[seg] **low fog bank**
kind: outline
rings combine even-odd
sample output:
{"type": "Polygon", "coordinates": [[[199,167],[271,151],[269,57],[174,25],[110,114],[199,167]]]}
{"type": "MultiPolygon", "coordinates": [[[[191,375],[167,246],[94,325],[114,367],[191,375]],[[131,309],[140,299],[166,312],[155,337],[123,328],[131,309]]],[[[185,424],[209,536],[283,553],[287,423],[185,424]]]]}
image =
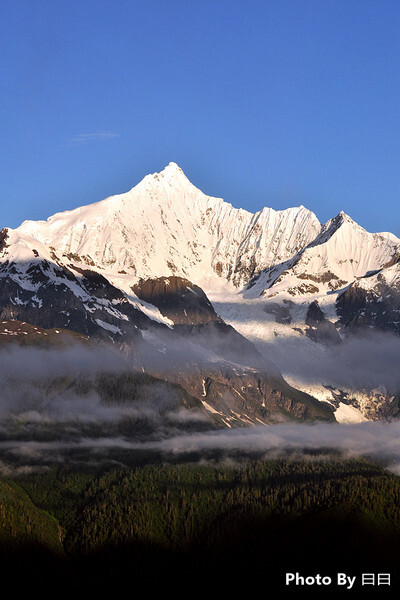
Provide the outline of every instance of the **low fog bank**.
{"type": "Polygon", "coordinates": [[[38,423],[49,421],[58,422],[72,420],[87,422],[99,419],[107,422],[117,417],[118,408],[104,406],[96,394],[91,393],[82,397],[71,391],[58,393],[54,381],[74,381],[83,376],[91,378],[104,372],[127,373],[131,368],[128,361],[119,353],[107,347],[89,347],[77,344],[55,349],[48,349],[14,346],[2,349],[0,353],[0,432],[5,420],[16,417],[38,423]]]}
{"type": "Polygon", "coordinates": [[[33,381],[44,378],[52,378],[68,376],[77,376],[83,373],[90,375],[107,370],[118,372],[124,372],[132,367],[132,363],[118,351],[109,346],[82,345],[77,343],[62,347],[49,349],[12,345],[0,349],[0,384],[8,379],[25,380],[33,381]]]}
{"type": "Polygon", "coordinates": [[[328,345],[315,344],[308,340],[305,345],[303,339],[276,337],[272,343],[261,342],[259,346],[264,355],[275,363],[284,375],[292,377],[296,380],[300,380],[314,384],[330,385],[336,388],[344,388],[362,390],[371,390],[383,387],[390,393],[400,393],[400,337],[393,334],[376,331],[362,331],[364,332],[351,335],[340,344],[328,345]]]}
{"type": "MultiPolygon", "coordinates": [[[[199,390],[203,378],[218,369],[258,372],[262,370],[276,374],[276,367],[261,355],[252,344],[231,328],[212,322],[204,327],[180,327],[175,331],[156,329],[143,332],[143,339],[132,348],[125,348],[120,351],[116,347],[91,344],[46,348],[12,345],[0,348],[0,433],[8,433],[10,420],[36,425],[69,423],[94,424],[99,422],[104,424],[117,422],[123,419],[149,420],[157,427],[160,414],[185,401],[184,394],[178,388],[183,376],[199,377],[199,390]],[[125,383],[113,381],[106,389],[110,390],[114,384],[115,400],[109,392],[106,402],[95,384],[92,390],[82,392],[85,383],[98,377],[108,377],[114,375],[149,376],[149,382],[132,384],[124,399],[125,383]],[[166,381],[177,385],[167,386],[166,381]]],[[[170,419],[182,423],[209,421],[206,410],[195,410],[192,406],[190,410],[170,411],[170,419]]]]}
{"type": "Polygon", "coordinates": [[[105,435],[98,437],[77,437],[70,439],[47,441],[30,440],[22,443],[11,439],[0,441],[1,472],[15,464],[21,469],[33,464],[40,466],[76,460],[88,463],[92,461],[134,461],[137,456],[157,454],[167,460],[180,460],[184,456],[186,460],[192,456],[196,460],[211,460],[213,456],[221,460],[239,459],[244,461],[247,457],[263,459],[273,459],[293,457],[297,460],[306,460],[338,458],[353,458],[364,457],[381,461],[393,472],[400,475],[400,422],[371,422],[351,425],[329,424],[310,424],[259,426],[253,426],[234,429],[177,434],[173,429],[160,431],[157,439],[138,439],[134,437],[105,435]]]}
{"type": "Polygon", "coordinates": [[[160,441],[156,444],[148,443],[143,446],[150,448],[156,448],[175,453],[180,453],[190,451],[195,452],[209,449],[264,453],[277,453],[288,450],[324,451],[328,449],[337,450],[349,456],[364,456],[373,455],[388,459],[392,458],[400,460],[400,422],[389,423],[377,422],[360,423],[352,425],[328,424],[309,424],[258,426],[178,436],[173,438],[160,441]]]}
{"type": "MultiPolygon", "coordinates": [[[[268,458],[285,457],[288,452],[305,457],[320,452],[328,457],[330,450],[346,457],[375,457],[385,461],[393,472],[400,474],[400,421],[362,423],[351,425],[330,424],[255,426],[212,431],[203,414],[194,409],[167,410],[169,399],[163,389],[156,396],[157,388],[152,388],[144,402],[105,404],[97,393],[91,392],[80,396],[71,386],[48,393],[54,379],[88,377],[104,373],[127,374],[140,367],[137,359],[124,356],[110,348],[77,345],[54,350],[14,347],[0,350],[0,474],[16,470],[45,468],[49,465],[71,461],[97,464],[102,461],[116,461],[117,465],[133,459],[140,453],[158,453],[173,460],[190,453],[208,459],[211,452],[226,458],[253,455],[268,458]],[[153,422],[150,435],[146,429],[139,433],[128,426],[131,420],[153,422]],[[198,429],[183,430],[179,425],[202,424],[198,429]],[[48,425],[56,427],[50,436],[40,427],[48,425]],[[158,409],[164,401],[166,407],[162,420],[158,409]],[[119,423],[128,425],[117,428],[119,423]]],[[[322,351],[316,345],[314,354],[299,351],[291,339],[279,339],[263,348],[268,358],[293,376],[336,386],[373,388],[381,385],[399,391],[400,339],[389,334],[372,333],[353,337],[334,347],[322,351]]],[[[175,369],[195,367],[219,357],[203,345],[198,349],[196,342],[189,339],[183,347],[177,337],[176,342],[154,350],[146,341],[146,357],[151,364],[153,351],[162,364],[175,369]]],[[[242,365],[247,357],[243,354],[242,365]]]]}
{"type": "Polygon", "coordinates": [[[211,321],[205,325],[197,326],[177,326],[172,330],[143,331],[144,341],[136,345],[135,362],[150,369],[162,372],[172,371],[191,372],[194,368],[209,368],[217,364],[229,363],[244,368],[251,368],[274,375],[278,375],[279,371],[272,357],[270,359],[261,353],[256,346],[230,326],[211,321]]]}
{"type": "Polygon", "coordinates": [[[28,436],[43,436],[44,432],[51,436],[69,437],[95,428],[96,436],[101,431],[114,433],[121,423],[126,430],[133,423],[145,423],[155,429],[163,427],[166,423],[171,429],[174,425],[200,423],[206,420],[204,415],[194,408],[187,410],[180,405],[179,391],[154,377],[147,377],[132,357],[128,357],[112,347],[96,346],[77,345],[53,349],[12,346],[0,350],[0,438],[7,439],[16,431],[23,440],[28,436]]]}

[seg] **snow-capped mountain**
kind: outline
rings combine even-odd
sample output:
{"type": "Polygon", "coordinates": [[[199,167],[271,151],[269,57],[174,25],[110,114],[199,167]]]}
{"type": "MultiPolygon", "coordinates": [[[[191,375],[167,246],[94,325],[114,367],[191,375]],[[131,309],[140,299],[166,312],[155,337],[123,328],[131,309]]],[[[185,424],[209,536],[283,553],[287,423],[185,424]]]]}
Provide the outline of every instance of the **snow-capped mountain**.
{"type": "Polygon", "coordinates": [[[192,184],[176,164],[170,163],[162,172],[147,176],[127,193],[111,197],[97,203],[54,215],[46,221],[26,221],[17,229],[22,233],[30,235],[48,247],[53,247],[64,261],[83,263],[100,270],[115,282],[129,288],[136,279],[175,275],[184,277],[203,287],[219,277],[239,287],[247,282],[253,273],[289,259],[313,240],[322,228],[315,215],[303,207],[277,211],[267,208],[255,214],[236,208],[220,199],[206,196],[192,184]]]}
{"type": "MultiPolygon", "coordinates": [[[[253,292],[271,297],[284,293],[293,297],[309,295],[314,297],[318,295],[325,295],[341,289],[356,280],[379,270],[395,256],[400,244],[400,240],[390,234],[371,234],[357,224],[346,213],[342,212],[323,226],[320,234],[309,244],[290,260],[260,273],[258,279],[255,283],[253,292]]],[[[248,287],[252,287],[252,282],[248,287]]]]}
{"type": "MultiPolygon", "coordinates": [[[[53,249],[49,251],[33,237],[18,231],[2,230],[0,256],[0,317],[2,321],[1,343],[21,341],[25,345],[42,343],[59,345],[68,330],[74,332],[76,337],[66,337],[69,343],[87,340],[97,343],[112,343],[128,357],[134,370],[129,380],[121,385],[140,407],[143,403],[147,410],[154,410],[154,393],[159,398],[160,408],[167,406],[170,412],[185,406],[196,409],[196,419],[200,410],[200,424],[234,426],[252,423],[280,423],[288,413],[298,420],[334,420],[333,411],[310,396],[291,387],[282,377],[274,365],[263,358],[254,346],[218,316],[203,291],[189,281],[175,276],[142,281],[135,285],[136,301],[128,298],[97,271],[72,265],[66,266],[57,257],[53,249]]],[[[17,382],[10,382],[13,388],[17,389],[17,382]]]]}
{"type": "MultiPolygon", "coordinates": [[[[45,221],[26,221],[16,230],[5,228],[0,233],[0,315],[3,320],[16,320],[47,329],[58,327],[91,338],[110,340],[124,349],[141,344],[159,353],[168,352],[189,333],[191,337],[191,356],[196,356],[197,376],[176,376],[173,383],[181,386],[227,424],[235,422],[275,422],[282,410],[306,418],[314,416],[330,419],[328,407],[344,420],[374,417],[367,402],[353,404],[351,399],[358,390],[340,389],[332,395],[331,382],[321,380],[320,385],[298,380],[282,360],[277,360],[277,340],[288,342],[301,353],[321,355],[326,345],[342,343],[348,331],[367,326],[399,333],[400,300],[398,278],[400,240],[390,233],[368,233],[343,212],[322,225],[314,214],[302,206],[279,211],[267,207],[255,214],[236,208],[222,199],[206,196],[191,183],[177,165],[171,162],[162,172],[149,175],[129,191],[86,206],[53,215],[45,221]],[[275,380],[263,373],[264,383],[254,397],[255,373],[264,371],[259,359],[277,362],[286,379],[304,392],[297,392],[274,372],[275,380]],[[227,348],[236,346],[253,358],[245,364],[227,348]],[[221,336],[228,335],[229,343],[220,343],[221,336]],[[212,374],[211,363],[220,365],[212,374]],[[315,404],[312,395],[323,401],[315,404]]],[[[377,397],[370,394],[373,407],[377,397]]],[[[393,405],[386,410],[393,415],[393,405]]],[[[385,415],[385,405],[378,415],[385,415]]]]}

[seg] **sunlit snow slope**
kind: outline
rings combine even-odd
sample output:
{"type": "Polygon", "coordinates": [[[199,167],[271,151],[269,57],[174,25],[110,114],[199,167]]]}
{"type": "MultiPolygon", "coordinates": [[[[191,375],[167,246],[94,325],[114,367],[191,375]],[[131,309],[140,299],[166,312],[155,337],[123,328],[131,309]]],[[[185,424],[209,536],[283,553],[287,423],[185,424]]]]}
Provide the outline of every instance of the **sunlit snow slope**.
{"type": "Polygon", "coordinates": [[[46,221],[25,221],[18,230],[33,236],[47,246],[56,248],[58,253],[71,261],[83,261],[93,267],[100,268],[112,277],[114,283],[122,283],[128,279],[130,286],[135,279],[173,275],[182,276],[203,287],[207,287],[207,283],[218,279],[229,280],[236,286],[244,285],[255,272],[289,259],[314,239],[322,228],[315,215],[303,207],[277,211],[267,208],[255,214],[236,208],[220,199],[207,196],[191,184],[177,164],[171,163],[161,172],[149,175],[127,193],[111,197],[97,203],[54,215],[46,221]]]}
{"type": "MultiPolygon", "coordinates": [[[[361,420],[370,416],[369,396],[376,407],[377,394],[353,389],[332,391],[325,381],[308,380],[289,368],[283,350],[287,342],[295,355],[321,359],[328,341],[338,343],[352,327],[362,326],[400,333],[400,297],[399,288],[400,240],[391,233],[369,233],[342,212],[323,225],[312,212],[302,206],[279,211],[265,208],[254,214],[235,207],[221,199],[208,196],[195,187],[175,163],[170,163],[162,172],[149,175],[129,191],[86,206],[53,215],[46,221],[25,221],[16,231],[8,230],[8,247],[3,251],[4,271],[12,285],[31,286],[31,296],[40,285],[25,275],[31,267],[32,254],[39,257],[46,276],[52,275],[55,285],[67,274],[66,285],[72,293],[78,282],[80,287],[82,269],[101,274],[111,285],[107,302],[101,295],[92,306],[85,295],[91,284],[83,279],[84,294],[79,288],[83,310],[96,310],[94,322],[120,329],[116,307],[125,314],[126,307],[115,290],[119,290],[129,305],[129,310],[141,311],[146,317],[171,327],[175,324],[155,306],[135,294],[145,280],[178,276],[205,290],[218,315],[278,364],[285,376],[298,388],[335,405],[338,421],[361,420]]],[[[39,292],[30,299],[41,301],[39,292]]]]}

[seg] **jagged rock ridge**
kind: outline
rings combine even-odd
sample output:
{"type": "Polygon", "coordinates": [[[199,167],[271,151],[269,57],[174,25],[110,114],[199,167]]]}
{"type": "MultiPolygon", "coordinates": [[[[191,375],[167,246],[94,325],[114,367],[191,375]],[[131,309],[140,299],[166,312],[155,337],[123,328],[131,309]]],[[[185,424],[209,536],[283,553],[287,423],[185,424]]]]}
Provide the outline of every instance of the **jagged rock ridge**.
{"type": "MultiPolygon", "coordinates": [[[[54,215],[46,221],[25,221],[17,230],[3,229],[0,233],[0,316],[4,319],[20,320],[44,328],[66,328],[84,336],[110,342],[127,351],[140,345],[158,353],[165,352],[165,331],[174,344],[178,336],[189,335],[201,359],[194,386],[202,392],[216,388],[203,382],[218,380],[219,395],[213,395],[214,408],[202,399],[213,410],[229,387],[229,399],[222,413],[225,418],[239,421],[245,409],[235,404],[243,394],[233,383],[237,366],[226,345],[215,341],[230,329],[239,333],[232,343],[241,347],[245,338],[256,344],[283,334],[296,338],[307,337],[309,344],[340,343],[347,331],[356,327],[378,327],[398,333],[399,299],[397,277],[400,240],[390,233],[370,234],[342,212],[323,226],[312,212],[301,206],[281,211],[265,208],[255,214],[234,207],[220,199],[207,196],[190,183],[177,164],[171,163],[162,172],[149,175],[128,192],[73,210],[54,215]],[[204,371],[204,356],[208,354],[226,365],[211,374],[210,361],[204,371]]],[[[278,393],[290,408],[289,413],[308,417],[304,408],[308,401],[280,380],[278,393]],[[303,402],[303,409],[290,406],[294,397],[303,402]]],[[[271,415],[257,409],[250,419],[271,421],[271,415]]],[[[259,391],[258,401],[263,409],[267,396],[259,391]]],[[[319,415],[329,419],[326,402],[319,415]]],[[[249,377],[240,363],[240,377],[249,377]]],[[[248,399],[250,387],[243,383],[248,399]]]]}

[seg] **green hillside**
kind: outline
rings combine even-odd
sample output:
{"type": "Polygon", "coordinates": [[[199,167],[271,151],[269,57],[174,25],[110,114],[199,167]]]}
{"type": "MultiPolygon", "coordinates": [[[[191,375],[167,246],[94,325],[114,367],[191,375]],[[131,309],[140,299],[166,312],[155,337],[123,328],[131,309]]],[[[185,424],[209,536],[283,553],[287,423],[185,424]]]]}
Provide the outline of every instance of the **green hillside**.
{"type": "Polygon", "coordinates": [[[310,575],[318,573],[335,576],[338,571],[359,574],[366,572],[392,572],[392,585],[385,591],[393,591],[400,565],[400,479],[372,462],[365,460],[293,460],[239,462],[229,465],[214,463],[155,464],[98,470],[57,467],[38,474],[28,473],[14,478],[18,485],[10,481],[1,481],[1,542],[19,550],[18,560],[25,555],[23,567],[34,546],[42,548],[42,569],[50,579],[56,578],[67,596],[76,585],[86,593],[117,593],[128,582],[132,594],[171,590],[184,591],[189,585],[206,593],[210,588],[224,592],[254,590],[261,577],[269,589],[285,593],[284,578],[286,572],[302,571],[310,575]],[[66,558],[61,561],[60,552],[63,547],[66,558]]]}

